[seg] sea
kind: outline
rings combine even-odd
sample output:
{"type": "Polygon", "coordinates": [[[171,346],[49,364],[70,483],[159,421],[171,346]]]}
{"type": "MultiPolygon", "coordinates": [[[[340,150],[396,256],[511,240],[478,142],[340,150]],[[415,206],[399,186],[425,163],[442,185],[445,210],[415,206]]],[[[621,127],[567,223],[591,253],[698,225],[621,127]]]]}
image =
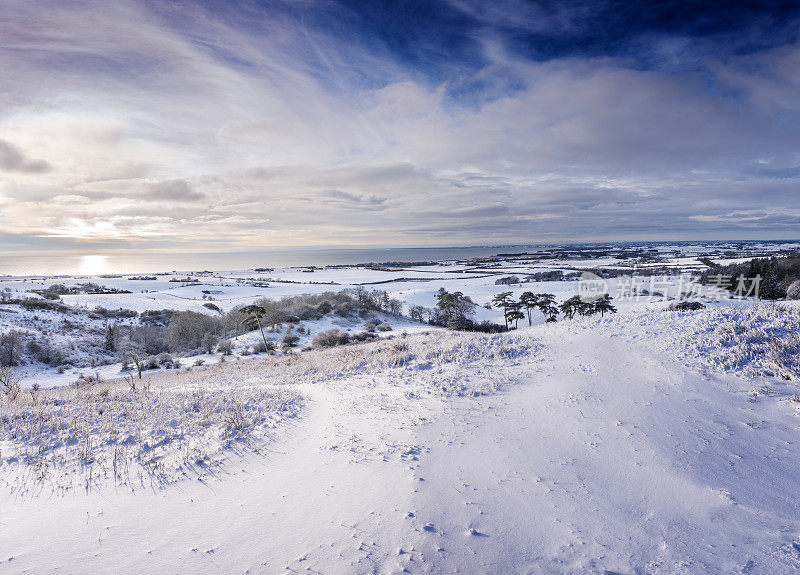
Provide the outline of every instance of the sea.
{"type": "Polygon", "coordinates": [[[306,248],[290,248],[243,252],[209,253],[173,253],[129,252],[109,254],[92,253],[65,255],[28,255],[0,254],[0,276],[39,276],[128,274],[195,271],[229,271],[262,268],[278,268],[398,262],[439,262],[491,256],[503,253],[533,253],[545,247],[539,246],[483,246],[461,247],[314,249],[306,248]]]}

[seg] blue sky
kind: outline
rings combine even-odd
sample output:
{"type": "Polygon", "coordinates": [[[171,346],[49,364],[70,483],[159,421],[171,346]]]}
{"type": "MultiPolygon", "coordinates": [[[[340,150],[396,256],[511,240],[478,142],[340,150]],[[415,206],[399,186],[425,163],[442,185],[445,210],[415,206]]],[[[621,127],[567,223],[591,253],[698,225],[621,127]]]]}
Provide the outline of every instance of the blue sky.
{"type": "Polygon", "coordinates": [[[4,252],[43,253],[137,250],[217,251],[277,246],[442,245],[629,239],[799,238],[800,234],[800,81],[800,10],[797,3],[555,1],[333,2],[68,1],[6,0],[0,7],[0,240],[4,252]]]}

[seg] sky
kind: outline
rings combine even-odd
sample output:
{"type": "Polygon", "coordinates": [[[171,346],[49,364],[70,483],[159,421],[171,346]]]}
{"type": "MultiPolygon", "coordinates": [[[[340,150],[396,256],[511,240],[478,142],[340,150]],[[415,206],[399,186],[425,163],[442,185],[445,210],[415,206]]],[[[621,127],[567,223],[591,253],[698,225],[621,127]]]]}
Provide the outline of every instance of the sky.
{"type": "Polygon", "coordinates": [[[604,0],[486,1],[182,0],[1,0],[0,5],[0,252],[7,254],[112,253],[119,251],[213,252],[288,246],[452,246],[598,240],[797,239],[800,227],[800,2],[657,2],[604,0]]]}

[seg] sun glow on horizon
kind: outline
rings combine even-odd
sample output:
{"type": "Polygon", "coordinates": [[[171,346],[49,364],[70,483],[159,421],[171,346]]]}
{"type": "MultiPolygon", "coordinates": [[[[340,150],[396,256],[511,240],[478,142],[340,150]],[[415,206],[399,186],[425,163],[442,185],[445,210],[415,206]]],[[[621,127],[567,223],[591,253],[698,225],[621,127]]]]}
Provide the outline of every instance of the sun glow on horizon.
{"type": "Polygon", "coordinates": [[[88,275],[99,275],[109,272],[109,267],[108,256],[102,255],[85,255],[81,257],[81,262],[79,270],[81,274],[88,275]]]}

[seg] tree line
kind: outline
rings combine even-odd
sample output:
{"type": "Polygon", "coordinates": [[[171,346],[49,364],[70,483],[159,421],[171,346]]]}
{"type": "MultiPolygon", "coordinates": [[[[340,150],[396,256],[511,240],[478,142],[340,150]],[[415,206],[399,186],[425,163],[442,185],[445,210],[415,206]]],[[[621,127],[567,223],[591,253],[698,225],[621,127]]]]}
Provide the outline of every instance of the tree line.
{"type": "Polygon", "coordinates": [[[518,321],[527,318],[528,324],[532,326],[532,312],[538,309],[545,317],[547,322],[556,322],[560,311],[569,319],[573,319],[576,315],[589,316],[599,313],[603,316],[607,313],[616,313],[616,309],[611,302],[613,298],[608,294],[593,300],[585,300],[576,295],[566,300],[556,307],[554,294],[546,293],[534,293],[526,290],[516,301],[512,296],[512,292],[501,292],[494,297],[492,303],[497,307],[503,310],[505,325],[508,330],[513,322],[514,328],[518,327],[518,321]]]}
{"type": "Polygon", "coordinates": [[[575,295],[557,306],[554,294],[544,293],[523,292],[517,300],[510,291],[498,293],[491,302],[495,307],[503,310],[504,325],[487,321],[477,322],[472,319],[478,306],[473,300],[459,291],[449,292],[441,287],[436,294],[437,302],[434,308],[415,305],[410,306],[409,315],[411,319],[453,329],[490,332],[503,331],[518,327],[518,322],[527,318],[529,325],[533,324],[532,313],[538,309],[545,317],[547,322],[556,322],[560,313],[570,320],[577,315],[590,316],[598,313],[603,316],[607,313],[617,313],[612,303],[613,298],[608,294],[591,301],[586,301],[575,295]]]}

